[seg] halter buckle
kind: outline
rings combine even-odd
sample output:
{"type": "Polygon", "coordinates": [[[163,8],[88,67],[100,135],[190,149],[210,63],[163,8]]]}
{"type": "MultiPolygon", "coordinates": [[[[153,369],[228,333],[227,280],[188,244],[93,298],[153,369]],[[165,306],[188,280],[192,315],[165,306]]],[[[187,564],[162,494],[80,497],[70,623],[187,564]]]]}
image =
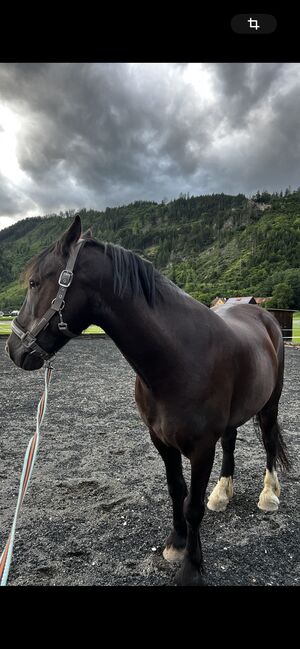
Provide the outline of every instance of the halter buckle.
{"type": "Polygon", "coordinates": [[[21,339],[24,346],[28,349],[32,348],[35,344],[36,343],[36,339],[28,330],[27,333],[26,331],[21,339]]]}
{"type": "Polygon", "coordinates": [[[68,288],[70,285],[72,281],[73,277],[73,272],[69,270],[65,269],[61,272],[58,282],[58,284],[63,287],[68,288]]]}

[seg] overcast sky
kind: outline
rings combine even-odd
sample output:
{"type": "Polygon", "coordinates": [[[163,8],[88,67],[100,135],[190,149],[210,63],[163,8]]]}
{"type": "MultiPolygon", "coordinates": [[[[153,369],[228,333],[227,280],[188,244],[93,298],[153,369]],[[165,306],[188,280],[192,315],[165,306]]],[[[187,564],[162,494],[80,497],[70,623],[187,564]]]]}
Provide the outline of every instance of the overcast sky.
{"type": "Polygon", "coordinates": [[[195,195],[217,192],[253,194],[257,189],[277,190],[300,186],[300,63],[160,64],[110,64],[106,63],[22,64],[0,64],[0,229],[28,216],[42,215],[67,209],[86,207],[100,210],[142,199],[160,201],[164,199],[170,200],[188,192],[195,195]]]}

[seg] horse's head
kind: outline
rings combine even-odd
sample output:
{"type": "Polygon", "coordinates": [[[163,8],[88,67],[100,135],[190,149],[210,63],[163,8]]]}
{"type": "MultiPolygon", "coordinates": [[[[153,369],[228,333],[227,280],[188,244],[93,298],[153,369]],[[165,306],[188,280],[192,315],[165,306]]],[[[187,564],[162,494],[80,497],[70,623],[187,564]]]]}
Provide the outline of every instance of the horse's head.
{"type": "Polygon", "coordinates": [[[78,214],[69,228],[60,239],[37,257],[30,265],[25,274],[28,285],[27,295],[18,316],[12,324],[12,332],[7,342],[6,351],[17,366],[25,370],[32,370],[41,368],[44,361],[52,356],[72,337],[79,334],[89,325],[87,308],[89,297],[86,277],[77,258],[80,249],[88,235],[82,235],[80,218],[78,214]],[[73,278],[72,272],[76,261],[73,278]],[[72,269],[63,272],[67,268],[72,269]]]}

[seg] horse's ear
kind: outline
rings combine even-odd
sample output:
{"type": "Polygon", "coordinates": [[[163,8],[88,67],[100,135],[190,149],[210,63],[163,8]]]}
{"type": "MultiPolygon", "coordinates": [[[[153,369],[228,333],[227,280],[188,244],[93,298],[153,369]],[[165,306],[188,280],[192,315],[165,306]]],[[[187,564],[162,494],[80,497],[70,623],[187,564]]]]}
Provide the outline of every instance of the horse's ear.
{"type": "Polygon", "coordinates": [[[64,255],[68,255],[72,246],[78,241],[81,236],[81,220],[79,214],[77,214],[74,219],[74,220],[70,226],[58,241],[57,246],[58,250],[64,255]]]}
{"type": "Polygon", "coordinates": [[[87,239],[92,237],[92,231],[90,227],[88,230],[81,234],[81,239],[87,239]]]}

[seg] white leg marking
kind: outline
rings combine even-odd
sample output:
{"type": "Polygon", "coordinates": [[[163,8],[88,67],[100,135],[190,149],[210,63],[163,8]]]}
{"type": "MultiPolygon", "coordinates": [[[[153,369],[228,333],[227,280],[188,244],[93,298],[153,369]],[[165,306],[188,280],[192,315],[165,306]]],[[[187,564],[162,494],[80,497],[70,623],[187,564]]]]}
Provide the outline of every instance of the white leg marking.
{"type": "Polygon", "coordinates": [[[163,556],[166,561],[171,562],[177,562],[182,561],[184,554],[185,549],[184,548],[180,549],[175,548],[174,546],[170,545],[171,546],[166,546],[163,551],[163,556]]]}
{"type": "Polygon", "coordinates": [[[210,495],[207,504],[208,509],[212,511],[225,511],[227,506],[229,502],[233,496],[233,481],[231,476],[229,477],[221,477],[210,495]]]}
{"type": "Polygon", "coordinates": [[[279,505],[280,485],[278,479],[277,474],[275,470],[272,471],[272,473],[266,468],[266,474],[264,480],[264,487],[260,495],[259,500],[257,504],[260,509],[264,511],[277,511],[279,505]]]}

